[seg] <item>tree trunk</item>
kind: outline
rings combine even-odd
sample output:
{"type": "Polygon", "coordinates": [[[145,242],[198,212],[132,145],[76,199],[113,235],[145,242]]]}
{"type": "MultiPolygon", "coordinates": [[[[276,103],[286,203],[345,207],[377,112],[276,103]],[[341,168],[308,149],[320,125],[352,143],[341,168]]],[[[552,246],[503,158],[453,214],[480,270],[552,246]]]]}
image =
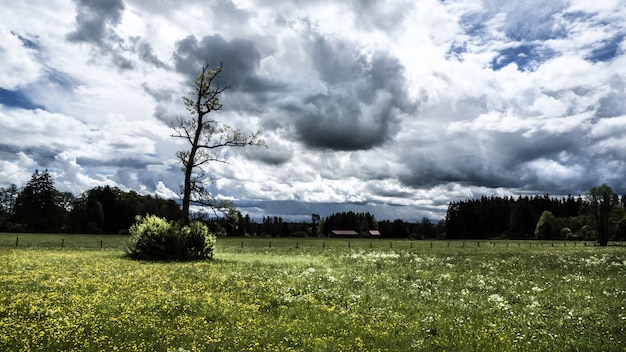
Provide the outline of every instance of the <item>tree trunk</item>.
{"type": "Polygon", "coordinates": [[[191,167],[186,167],[185,172],[184,186],[182,205],[182,221],[183,225],[189,225],[190,209],[191,183],[191,167]]]}
{"type": "Polygon", "coordinates": [[[182,220],[184,226],[190,224],[190,208],[192,188],[192,173],[195,166],[196,156],[199,146],[199,141],[202,133],[204,113],[202,111],[200,107],[201,97],[200,94],[197,101],[197,106],[198,112],[196,129],[194,134],[194,138],[185,168],[185,173],[183,201],[183,216],[182,220]]]}

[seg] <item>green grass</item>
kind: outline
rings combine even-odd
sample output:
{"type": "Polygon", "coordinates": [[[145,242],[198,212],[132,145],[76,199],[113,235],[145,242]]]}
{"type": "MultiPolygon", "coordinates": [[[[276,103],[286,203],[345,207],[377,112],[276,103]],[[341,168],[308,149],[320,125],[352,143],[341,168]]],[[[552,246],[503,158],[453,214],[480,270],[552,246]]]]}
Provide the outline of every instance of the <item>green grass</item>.
{"type": "Polygon", "coordinates": [[[16,247],[14,246],[23,247],[66,248],[102,248],[112,248],[119,249],[123,248],[129,236],[119,235],[92,235],[70,234],[40,234],[22,233],[18,234],[4,233],[0,233],[0,247],[16,247]]]}
{"type": "Polygon", "coordinates": [[[19,235],[20,246],[15,248],[15,234],[0,234],[0,351],[112,350],[201,351],[243,350],[264,351],[544,351],[620,351],[626,349],[626,247],[617,246],[602,248],[568,242],[480,242],[431,242],[417,241],[290,239],[220,239],[213,262],[167,263],[134,262],[123,257],[124,236],[79,236],[19,235]],[[60,249],[60,238],[66,242],[60,249]],[[106,244],[100,250],[100,239],[106,244]]]}

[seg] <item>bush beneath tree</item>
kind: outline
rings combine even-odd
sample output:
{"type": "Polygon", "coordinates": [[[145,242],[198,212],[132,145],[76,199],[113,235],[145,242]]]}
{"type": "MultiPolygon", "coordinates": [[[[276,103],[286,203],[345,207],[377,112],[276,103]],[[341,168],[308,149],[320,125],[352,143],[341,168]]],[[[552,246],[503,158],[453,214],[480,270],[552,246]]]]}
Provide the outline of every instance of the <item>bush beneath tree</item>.
{"type": "Polygon", "coordinates": [[[200,222],[195,221],[186,226],[182,226],[177,222],[170,222],[163,218],[152,215],[142,216],[137,216],[136,221],[129,230],[131,236],[126,250],[127,255],[134,259],[161,260],[188,260],[211,259],[216,241],[216,237],[208,231],[207,226],[200,222]]]}

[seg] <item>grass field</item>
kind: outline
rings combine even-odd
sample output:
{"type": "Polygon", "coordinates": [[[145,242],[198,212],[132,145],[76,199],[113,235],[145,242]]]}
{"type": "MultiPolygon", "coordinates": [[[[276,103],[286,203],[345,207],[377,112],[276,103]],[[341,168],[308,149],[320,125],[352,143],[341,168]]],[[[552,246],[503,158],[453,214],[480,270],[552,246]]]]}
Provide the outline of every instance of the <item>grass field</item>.
{"type": "Polygon", "coordinates": [[[167,263],[134,262],[123,257],[124,236],[36,235],[0,234],[0,350],[7,351],[93,351],[110,350],[133,351],[378,351],[619,351],[626,350],[626,246],[600,247],[571,242],[451,242],[294,239],[219,239],[213,262],[167,263]]]}

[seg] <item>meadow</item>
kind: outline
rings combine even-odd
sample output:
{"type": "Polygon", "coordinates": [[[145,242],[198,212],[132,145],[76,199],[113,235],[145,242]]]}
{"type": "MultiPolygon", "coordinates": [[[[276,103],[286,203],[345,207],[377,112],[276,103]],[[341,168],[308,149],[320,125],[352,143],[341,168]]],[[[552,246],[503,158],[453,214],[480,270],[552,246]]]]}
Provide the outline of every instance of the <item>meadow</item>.
{"type": "Polygon", "coordinates": [[[7,351],[350,351],[618,351],[626,350],[626,246],[595,247],[590,243],[558,242],[449,242],[324,239],[219,238],[214,261],[198,262],[136,262],[123,257],[124,236],[32,235],[0,234],[0,350],[7,351]]]}

